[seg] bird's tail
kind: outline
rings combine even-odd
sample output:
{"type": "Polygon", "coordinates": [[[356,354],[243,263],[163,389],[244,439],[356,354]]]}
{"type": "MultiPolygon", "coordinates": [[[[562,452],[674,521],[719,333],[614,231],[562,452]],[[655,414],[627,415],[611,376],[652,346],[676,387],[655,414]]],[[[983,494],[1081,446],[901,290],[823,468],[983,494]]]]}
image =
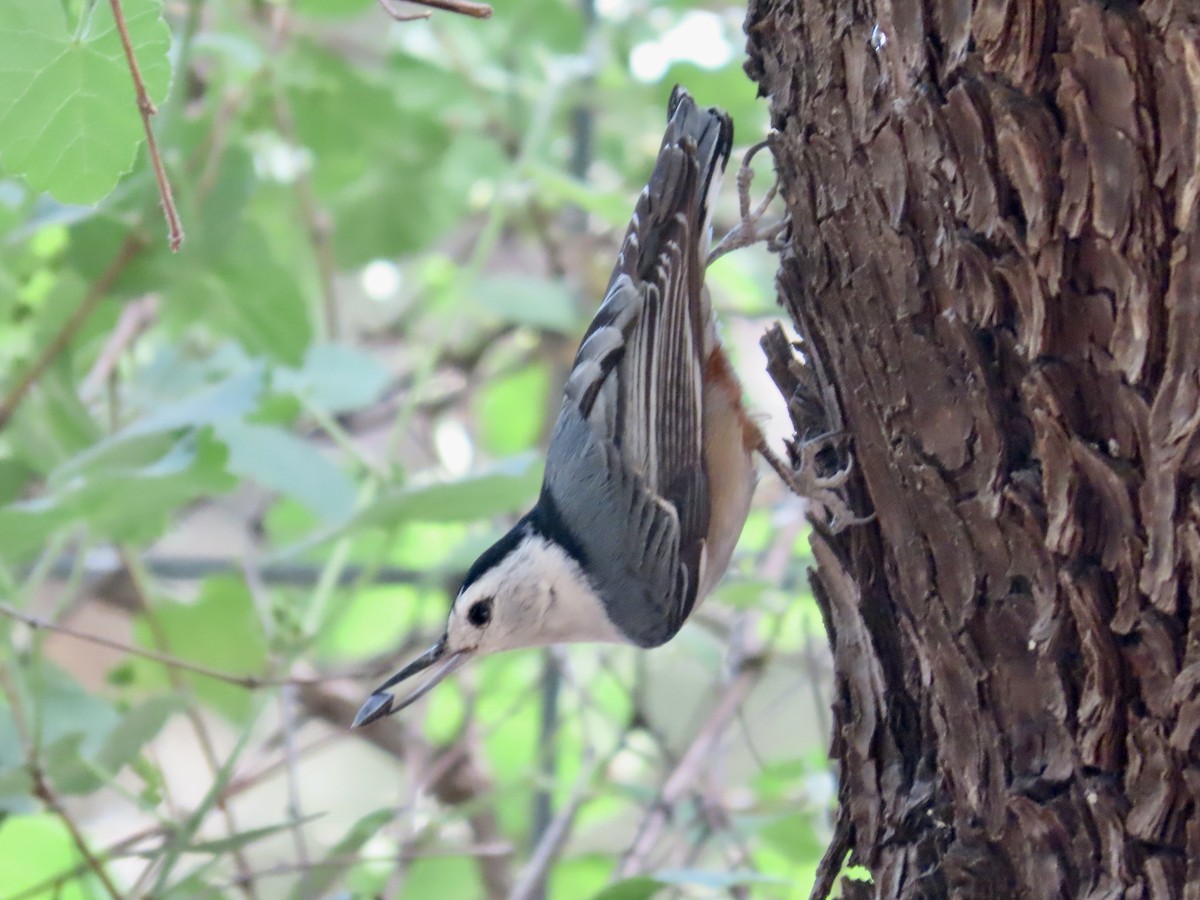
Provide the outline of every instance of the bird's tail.
{"type": "Polygon", "coordinates": [[[675,85],[668,104],[668,123],[662,146],[694,144],[699,176],[697,187],[698,221],[700,228],[700,260],[706,259],[712,231],[712,207],[731,153],[733,140],[733,123],[728,114],[717,107],[700,108],[683,86],[675,85]]]}
{"type": "MultiPolygon", "coordinates": [[[[713,202],[732,149],[733,123],[727,113],[717,108],[700,108],[684,88],[675,86],[668,107],[668,122],[654,170],[639,199],[610,282],[610,289],[623,272],[635,282],[656,282],[663,276],[655,272],[671,254],[668,247],[675,246],[685,255],[688,278],[694,278],[698,293],[711,240],[713,202]]],[[[685,301],[690,291],[683,291],[685,301]]]]}

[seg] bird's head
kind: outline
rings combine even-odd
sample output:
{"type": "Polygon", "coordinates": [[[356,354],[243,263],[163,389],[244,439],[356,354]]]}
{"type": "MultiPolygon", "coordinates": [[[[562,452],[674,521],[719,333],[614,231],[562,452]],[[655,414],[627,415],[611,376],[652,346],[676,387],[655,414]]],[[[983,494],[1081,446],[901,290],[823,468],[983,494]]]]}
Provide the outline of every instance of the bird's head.
{"type": "Polygon", "coordinates": [[[427,651],[377,688],[362,705],[353,723],[353,728],[406,708],[471,659],[507,650],[572,642],[623,642],[627,640],[609,620],[602,603],[577,561],[554,539],[538,532],[531,513],[480,557],[470,569],[451,607],[444,635],[427,651]],[[429,672],[422,684],[398,703],[388,690],[424,672],[429,672]]]}

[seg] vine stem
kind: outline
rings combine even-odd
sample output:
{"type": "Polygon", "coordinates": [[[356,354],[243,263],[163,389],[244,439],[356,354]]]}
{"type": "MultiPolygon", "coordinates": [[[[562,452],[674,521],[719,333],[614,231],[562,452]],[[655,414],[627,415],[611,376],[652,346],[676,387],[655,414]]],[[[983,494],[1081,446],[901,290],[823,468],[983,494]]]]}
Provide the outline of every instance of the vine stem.
{"type": "Polygon", "coordinates": [[[157,109],[150,98],[138,65],[126,23],[121,0],[110,0],[114,21],[132,77],[138,107],[146,137],[148,150],[168,228],[168,239],[171,250],[177,253],[184,239],[184,231],[175,203],[172,190],[157,144],[150,120],[157,113],[157,109]]]}

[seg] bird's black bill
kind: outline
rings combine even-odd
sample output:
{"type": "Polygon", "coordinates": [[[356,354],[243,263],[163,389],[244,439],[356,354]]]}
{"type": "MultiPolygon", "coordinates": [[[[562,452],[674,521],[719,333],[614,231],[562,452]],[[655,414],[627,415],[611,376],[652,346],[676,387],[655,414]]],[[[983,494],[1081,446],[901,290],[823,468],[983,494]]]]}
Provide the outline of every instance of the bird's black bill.
{"type": "Polygon", "coordinates": [[[366,725],[383,717],[402,710],[426,694],[446,677],[463,665],[469,657],[469,653],[461,650],[447,655],[444,637],[421,656],[402,669],[373,691],[360,708],[351,726],[355,728],[366,725]],[[432,672],[423,684],[397,704],[388,690],[393,686],[431,668],[432,672]]]}

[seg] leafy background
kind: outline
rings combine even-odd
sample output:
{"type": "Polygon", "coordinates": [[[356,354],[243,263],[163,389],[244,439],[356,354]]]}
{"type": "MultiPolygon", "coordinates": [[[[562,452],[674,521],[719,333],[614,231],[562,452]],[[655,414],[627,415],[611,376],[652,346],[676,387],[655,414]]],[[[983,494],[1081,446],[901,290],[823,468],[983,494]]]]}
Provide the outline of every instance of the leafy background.
{"type": "MultiPolygon", "coordinates": [[[[575,343],[598,299],[631,205],[653,162],[672,83],[734,114],[742,147],[766,135],[765,109],[741,69],[741,7],[655,0],[514,0],[483,21],[445,13],[399,23],[371,0],[122,0],[130,41],[156,113],[152,124],[187,238],[171,252],[128,66],[107,0],[6,0],[0,7],[0,837],[0,892],[6,897],[492,897],[805,896],[825,841],[834,784],[826,762],[828,666],[820,617],[807,589],[807,533],[798,504],[765,479],[728,578],[673,643],[652,653],[583,646],[485,659],[403,715],[353,734],[346,725],[369,687],[437,636],[460,573],[536,496],[541,449],[575,343]]],[[[775,312],[772,257],[755,247],[714,264],[708,279],[754,406],[781,420],[781,404],[764,380],[756,339],[775,312]]],[[[718,229],[737,221],[729,188],[718,229]]]]}

